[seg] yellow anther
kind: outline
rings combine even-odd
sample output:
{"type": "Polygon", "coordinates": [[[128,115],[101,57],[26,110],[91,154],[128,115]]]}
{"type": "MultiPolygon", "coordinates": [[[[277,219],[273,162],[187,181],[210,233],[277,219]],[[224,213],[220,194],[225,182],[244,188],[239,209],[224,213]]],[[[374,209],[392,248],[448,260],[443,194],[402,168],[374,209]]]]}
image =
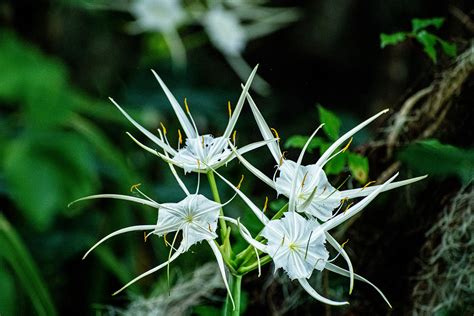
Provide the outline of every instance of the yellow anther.
{"type": "Polygon", "coordinates": [[[171,244],[167,241],[166,236],[167,238],[167,234],[166,232],[163,236],[164,238],[165,246],[169,246],[171,244]]]}
{"type": "Polygon", "coordinates": [[[186,111],[189,115],[190,112],[189,107],[187,102],[187,98],[184,98],[184,103],[186,111]]]}
{"type": "Polygon", "coordinates": [[[276,129],[275,128],[271,128],[271,131],[275,134],[275,138],[276,137],[279,142],[280,140],[280,138],[278,133],[276,129]]]}
{"type": "Polygon", "coordinates": [[[181,143],[182,145],[183,141],[182,135],[180,129],[178,129],[178,139],[180,145],[181,143]]]}
{"type": "Polygon", "coordinates": [[[240,187],[244,179],[244,175],[242,175],[240,180],[237,186],[237,189],[240,189],[240,187]]]}
{"type": "Polygon", "coordinates": [[[210,223],[208,223],[208,228],[211,233],[212,231],[212,229],[210,223]]]}
{"type": "Polygon", "coordinates": [[[236,140],[237,131],[235,129],[232,136],[232,140],[235,146],[236,140]]]}
{"type": "Polygon", "coordinates": [[[348,201],[350,199],[347,197],[345,197],[341,199],[340,203],[342,204],[348,201]]]}
{"type": "Polygon", "coordinates": [[[161,121],[160,124],[162,128],[164,135],[168,134],[167,133],[167,130],[163,123],[161,121]]]}
{"type": "Polygon", "coordinates": [[[266,212],[268,205],[268,199],[269,201],[268,196],[266,196],[265,199],[264,207],[263,208],[263,212],[266,212]]]}
{"type": "Polygon", "coordinates": [[[130,191],[131,192],[133,192],[133,190],[138,190],[138,187],[141,186],[141,183],[137,183],[139,184],[135,184],[131,186],[130,191]]]}
{"type": "Polygon", "coordinates": [[[364,186],[361,190],[362,190],[375,183],[377,182],[375,181],[370,181],[365,185],[364,186]]]}
{"type": "Polygon", "coordinates": [[[228,107],[229,119],[232,115],[232,109],[230,101],[228,101],[228,107]]]}
{"type": "Polygon", "coordinates": [[[348,204],[343,213],[345,214],[348,209],[354,204],[354,202],[350,202],[352,203],[348,204]]]}
{"type": "Polygon", "coordinates": [[[144,233],[144,242],[146,242],[148,237],[145,231],[144,233]]]}
{"type": "Polygon", "coordinates": [[[198,158],[197,162],[197,166],[199,170],[200,168],[200,161],[198,158]]]}
{"type": "Polygon", "coordinates": [[[343,248],[349,241],[349,239],[348,239],[343,243],[341,244],[341,248],[343,248]]]}
{"type": "Polygon", "coordinates": [[[353,138],[351,137],[349,141],[345,147],[343,148],[342,152],[344,152],[348,149],[352,142],[353,138]]]}
{"type": "Polygon", "coordinates": [[[204,147],[204,142],[205,144],[204,136],[201,136],[202,140],[201,139],[202,145],[203,149],[204,147]]]}

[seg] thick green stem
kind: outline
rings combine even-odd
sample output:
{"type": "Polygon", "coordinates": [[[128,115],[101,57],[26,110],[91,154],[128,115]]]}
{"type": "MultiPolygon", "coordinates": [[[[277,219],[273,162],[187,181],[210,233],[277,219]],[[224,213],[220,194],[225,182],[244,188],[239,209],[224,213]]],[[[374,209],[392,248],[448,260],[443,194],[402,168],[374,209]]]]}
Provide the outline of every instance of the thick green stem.
{"type": "MultiPolygon", "coordinates": [[[[217,187],[216,181],[215,180],[214,173],[210,170],[207,174],[209,183],[214,199],[217,203],[222,204],[221,201],[217,187]]],[[[227,227],[224,219],[223,218],[219,218],[220,231],[222,242],[223,244],[225,241],[225,239],[227,235],[227,227]]],[[[224,216],[223,210],[221,207],[220,212],[220,217],[224,216]]]]}
{"type": "Polygon", "coordinates": [[[230,300],[229,296],[227,297],[226,304],[226,316],[240,316],[241,287],[242,275],[232,275],[231,278],[231,291],[234,302],[235,307],[233,310],[231,301],[230,300]]]}

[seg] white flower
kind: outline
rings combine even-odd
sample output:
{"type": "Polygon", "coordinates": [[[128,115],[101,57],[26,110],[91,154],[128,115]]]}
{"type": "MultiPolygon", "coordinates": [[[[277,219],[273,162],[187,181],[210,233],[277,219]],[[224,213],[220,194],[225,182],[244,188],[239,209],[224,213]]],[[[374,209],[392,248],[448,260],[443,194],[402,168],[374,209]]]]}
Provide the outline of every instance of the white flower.
{"type": "Polygon", "coordinates": [[[142,278],[151,274],[159,270],[168,265],[186,251],[193,245],[204,240],[208,242],[217,260],[224,283],[233,301],[226,277],[223,257],[215,241],[217,237],[216,233],[217,223],[219,217],[220,209],[229,202],[222,204],[212,201],[199,194],[189,194],[181,201],[177,203],[165,203],[161,204],[154,201],[141,192],[138,188],[134,188],[145,197],[144,199],[131,196],[115,194],[104,194],[88,196],[74,201],[70,205],[79,201],[100,198],[110,198],[130,201],[150,206],[158,209],[158,219],[156,225],[140,225],[127,227],[116,231],[103,238],[87,251],[83,259],[93,250],[102,243],[110,238],[127,232],[136,231],[149,231],[147,237],[152,234],[160,236],[175,232],[175,236],[172,242],[166,241],[175,252],[169,256],[168,260],[152,269],[138,276],[129,282],[112,295],[115,295],[142,278]],[[179,247],[175,248],[175,244],[179,231],[182,235],[179,247]]]}
{"type": "Polygon", "coordinates": [[[291,279],[310,278],[314,269],[323,270],[329,254],[324,245],[326,240],[324,234],[321,234],[313,236],[313,231],[320,225],[314,220],[308,221],[296,212],[286,212],[281,220],[272,220],[266,225],[260,234],[267,239],[267,252],[272,257],[275,264],[275,269],[283,268],[291,279]]]}
{"type": "MultiPolygon", "coordinates": [[[[340,153],[346,150],[346,148],[341,149],[335,153],[334,152],[357,132],[380,116],[389,110],[383,110],[355,127],[342,136],[331,145],[315,163],[305,166],[301,164],[307,147],[315,135],[322,125],[317,128],[309,138],[302,150],[298,158],[297,162],[285,159],[277,142],[269,142],[268,146],[277,166],[279,174],[274,181],[250,164],[247,160],[237,153],[236,154],[239,159],[250,171],[267,184],[281,194],[289,198],[289,210],[303,212],[315,217],[322,221],[326,221],[331,218],[333,210],[339,206],[343,200],[366,196],[378,189],[380,185],[369,187],[339,191],[330,184],[324,172],[323,168],[325,164],[340,153]]],[[[260,131],[264,139],[273,139],[274,135],[251,97],[247,93],[247,97],[260,131]]],[[[384,190],[389,190],[412,183],[426,178],[426,176],[422,176],[406,180],[392,183],[384,188],[384,190]]]]}
{"type": "MultiPolygon", "coordinates": [[[[224,219],[237,225],[243,238],[256,249],[268,254],[275,263],[276,269],[283,268],[290,278],[296,279],[311,296],[325,304],[340,305],[349,304],[345,302],[338,302],[325,298],[309,285],[307,280],[315,269],[320,270],[325,269],[350,278],[350,292],[352,291],[354,279],[360,280],[369,284],[375,288],[390,307],[389,302],[378,288],[367,280],[353,272],[352,264],[347,254],[342,247],[328,232],[362,211],[375,197],[386,189],[399,174],[396,174],[386,182],[377,188],[358,203],[324,223],[320,224],[314,219],[307,219],[295,212],[289,211],[283,214],[284,218],[280,219],[268,220],[261,210],[261,216],[257,216],[265,226],[261,234],[267,239],[266,245],[252,238],[247,228],[238,221],[225,217],[224,219]],[[326,239],[345,260],[348,266],[348,271],[333,264],[329,258],[325,245],[326,239]]],[[[216,174],[220,177],[236,191],[256,214],[259,210],[257,206],[237,188],[216,172],[216,174]]]]}
{"type": "MultiPolygon", "coordinates": [[[[163,129],[163,133],[159,130],[160,138],[155,136],[139,124],[132,118],[112,99],[110,99],[126,118],[161,149],[165,152],[161,153],[143,144],[129,134],[130,137],[140,146],[146,150],[160,157],[169,163],[184,169],[185,172],[199,172],[206,173],[212,168],[216,169],[232,160],[236,157],[229,147],[229,142],[236,123],[244,104],[246,94],[256,73],[257,67],[255,67],[248,79],[246,84],[238,101],[235,110],[232,112],[229,104],[229,109],[230,119],[222,137],[214,137],[210,134],[200,135],[186,103],[186,114],[172,94],[158,75],[153,70],[153,73],[164,91],[182,127],[186,137],[185,146],[176,150],[170,146],[169,142],[166,135],[166,129],[163,129]]],[[[264,145],[276,139],[271,139],[250,144],[236,150],[241,155],[264,145]]]]}
{"type": "Polygon", "coordinates": [[[155,31],[167,33],[176,30],[184,21],[186,17],[186,14],[179,0],[134,0],[130,5],[129,11],[136,17],[135,27],[143,31],[155,31]]]}
{"type": "Polygon", "coordinates": [[[246,36],[245,31],[240,22],[238,17],[231,11],[225,10],[221,8],[214,8],[205,13],[203,20],[203,24],[213,45],[226,55],[235,56],[240,55],[246,45],[246,36]]]}

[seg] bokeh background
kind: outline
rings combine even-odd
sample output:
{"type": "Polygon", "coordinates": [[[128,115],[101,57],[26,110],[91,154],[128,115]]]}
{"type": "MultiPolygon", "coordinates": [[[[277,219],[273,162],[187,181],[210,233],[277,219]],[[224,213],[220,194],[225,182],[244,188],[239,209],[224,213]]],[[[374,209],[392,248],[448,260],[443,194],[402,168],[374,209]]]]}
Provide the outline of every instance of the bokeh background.
{"type": "MultiPolygon", "coordinates": [[[[129,13],[96,5],[90,1],[56,0],[24,1],[0,1],[0,315],[94,315],[119,314],[141,299],[168,296],[166,273],[156,274],[137,283],[122,295],[110,296],[121,284],[167,258],[168,250],[158,237],[145,243],[141,234],[121,235],[100,247],[83,262],[82,255],[97,239],[118,228],[156,221],[156,212],[140,206],[109,200],[67,206],[70,202],[82,196],[99,193],[128,193],[131,185],[141,183],[141,188],[159,201],[172,201],[183,197],[165,164],[136,146],[124,133],[136,131],[106,98],[112,97],[151,131],[166,123],[172,143],[177,141],[177,119],[149,69],[155,69],[180,101],[186,96],[199,128],[220,134],[227,122],[227,101],[237,103],[241,80],[220,52],[209,41],[198,24],[179,30],[187,51],[187,67],[174,67],[167,47],[160,33],[129,34],[126,26],[135,18],[129,13]]],[[[319,122],[317,103],[338,116],[342,132],[385,107],[393,109],[389,115],[358,134],[354,140],[354,151],[369,158],[367,181],[379,179],[393,164],[405,178],[431,172],[429,180],[382,196],[346,231],[339,232],[340,240],[350,239],[346,246],[357,271],[381,288],[394,306],[391,311],[374,290],[363,284],[356,284],[353,295],[347,296],[347,280],[323,273],[315,281],[323,292],[334,298],[349,298],[351,306],[331,309],[313,300],[281,273],[274,276],[271,265],[266,266],[260,279],[253,274],[244,279],[244,302],[247,315],[397,315],[410,314],[469,315],[474,311],[472,186],[473,150],[473,99],[472,58],[467,64],[467,74],[447,102],[450,111],[429,138],[439,141],[429,148],[417,145],[408,125],[390,157],[385,154],[386,137],[401,106],[415,92],[443,78],[458,60],[440,53],[435,64],[414,39],[381,50],[379,34],[410,30],[412,18],[445,17],[444,25],[435,34],[457,45],[458,55],[472,48],[474,8],[471,1],[378,1],[317,0],[311,1],[273,1],[266,6],[298,8],[299,18],[271,34],[248,42],[242,56],[251,67],[259,63],[259,74],[271,85],[267,95],[252,93],[263,114],[284,140],[294,135],[309,135],[319,122]],[[448,271],[456,276],[455,291],[449,277],[438,281],[435,276],[448,271]],[[447,254],[437,246],[455,238],[457,242],[447,254]]],[[[218,283],[194,301],[183,298],[171,304],[183,304],[186,314],[219,315],[225,292],[218,283]]],[[[211,253],[201,244],[171,265],[171,284],[191,281],[191,273],[209,260],[211,253]]],[[[236,183],[243,171],[246,176],[243,189],[261,205],[270,191],[234,162],[223,172],[236,183]]],[[[238,144],[261,139],[247,105],[238,123],[238,144]]],[[[270,155],[263,148],[248,158],[268,173],[273,172],[270,155]]],[[[230,211],[256,230],[258,226],[240,201],[231,204],[230,211]]],[[[351,172],[346,166],[332,178],[339,182],[351,172]]],[[[192,187],[197,179],[188,176],[186,182],[192,187]]],[[[290,157],[295,157],[297,150],[288,147],[290,157]]],[[[224,185],[220,185],[226,197],[231,196],[224,185]]],[[[352,178],[347,185],[354,186],[358,183],[352,178]]]]}

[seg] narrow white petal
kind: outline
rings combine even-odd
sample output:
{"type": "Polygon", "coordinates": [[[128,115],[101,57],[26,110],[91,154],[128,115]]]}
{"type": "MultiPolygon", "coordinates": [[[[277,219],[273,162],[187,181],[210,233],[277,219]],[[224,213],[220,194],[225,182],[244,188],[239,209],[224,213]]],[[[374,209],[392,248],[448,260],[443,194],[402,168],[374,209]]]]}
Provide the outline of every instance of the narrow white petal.
{"type": "Polygon", "coordinates": [[[133,136],[128,132],[125,133],[139,146],[150,153],[158,156],[157,152],[156,150],[149,147],[145,145],[139,141],[133,136]]]}
{"type": "Polygon", "coordinates": [[[168,99],[171,104],[176,115],[182,127],[184,132],[188,138],[193,138],[198,137],[193,126],[187,117],[185,113],[178,102],[162,80],[157,73],[153,70],[151,70],[155,77],[159,83],[162,89],[165,93],[168,99]]]}
{"type": "Polygon", "coordinates": [[[225,265],[222,256],[218,247],[215,243],[214,240],[208,240],[208,244],[209,244],[216,258],[219,268],[222,277],[229,296],[231,300],[233,308],[234,311],[235,309],[235,305],[227,280],[225,270],[225,265]]]}
{"type": "Polygon", "coordinates": [[[122,109],[112,98],[108,98],[119,110],[127,119],[145,135],[156,144],[171,154],[176,154],[176,151],[172,148],[162,141],[157,137],[151,133],[149,131],[139,124],[122,109]]]}
{"type": "MultiPolygon", "coordinates": [[[[250,95],[247,92],[247,99],[250,105],[257,124],[262,136],[265,140],[273,138],[274,136],[272,132],[255,103],[250,95]]],[[[282,156],[282,153],[278,144],[279,143],[269,143],[268,146],[271,153],[274,158],[276,163],[279,164],[282,156]]]]}
{"type": "Polygon", "coordinates": [[[379,187],[369,195],[353,206],[344,212],[327,221],[321,226],[323,230],[328,231],[344,222],[358,213],[363,209],[379,194],[384,191],[384,189],[398,176],[397,172],[396,174],[379,187]]]}
{"type": "Polygon", "coordinates": [[[244,104],[245,98],[246,95],[251,85],[253,79],[255,75],[258,68],[258,64],[253,70],[250,75],[247,81],[239,98],[238,102],[230,119],[223,135],[223,139],[224,138],[228,139],[231,135],[244,104]]]}
{"type": "Polygon", "coordinates": [[[77,202],[87,200],[96,199],[107,198],[114,199],[125,200],[138,203],[156,208],[157,208],[161,205],[160,204],[156,202],[144,199],[126,195],[114,194],[100,194],[96,195],[93,195],[84,197],[76,200],[70,203],[69,203],[68,207],[77,202]]]}
{"type": "Polygon", "coordinates": [[[231,182],[226,179],[216,171],[215,170],[211,168],[212,171],[217,175],[228,185],[239,195],[250,208],[261,222],[265,225],[269,222],[269,220],[265,214],[239,189],[232,184],[231,182]]]}
{"type": "Polygon", "coordinates": [[[82,259],[85,259],[89,253],[102,243],[107,240],[117,235],[133,231],[137,231],[152,230],[156,229],[156,225],[138,225],[136,226],[132,226],[121,229],[114,232],[110,234],[103,238],[92,247],[86,252],[82,259]]]}
{"type": "Polygon", "coordinates": [[[311,141],[316,134],[322,127],[325,124],[321,124],[310,136],[302,149],[295,166],[295,175],[292,181],[292,185],[289,196],[289,211],[291,212],[295,211],[296,205],[296,190],[298,178],[298,169],[300,168],[305,152],[311,141]]]}
{"type": "MultiPolygon", "coordinates": [[[[374,191],[378,189],[381,185],[375,185],[377,186],[372,186],[364,188],[360,188],[342,191],[340,191],[341,195],[341,198],[350,198],[348,199],[366,196],[370,194],[374,191]]],[[[419,181],[424,179],[428,176],[426,175],[418,177],[417,177],[401,181],[394,182],[389,184],[383,191],[387,191],[419,181]]]]}
{"type": "Polygon", "coordinates": [[[349,294],[351,294],[353,290],[354,280],[354,273],[352,264],[350,259],[348,255],[341,245],[327,232],[325,232],[325,234],[326,238],[331,245],[340,253],[345,260],[348,266],[349,272],[350,283],[349,294]]]}
{"type": "Polygon", "coordinates": [[[320,167],[323,166],[328,159],[334,151],[357,132],[383,114],[388,112],[390,110],[386,109],[371,117],[365,121],[355,127],[343,135],[330,146],[318,160],[315,164],[320,167]]]}
{"type": "Polygon", "coordinates": [[[239,148],[238,150],[237,148],[238,153],[242,155],[253,150],[261,147],[273,142],[276,142],[277,140],[276,138],[272,138],[272,139],[265,140],[252,143],[249,144],[239,148]]]}
{"type": "Polygon", "coordinates": [[[307,280],[308,279],[301,278],[303,279],[298,279],[298,281],[301,285],[312,297],[321,302],[326,304],[336,306],[345,305],[349,304],[347,301],[343,302],[339,302],[328,299],[324,297],[315,291],[310,285],[307,280]]]}
{"type": "Polygon", "coordinates": [[[220,217],[227,221],[232,223],[238,227],[243,238],[251,245],[256,249],[257,249],[263,252],[267,253],[267,249],[266,245],[263,244],[253,238],[247,228],[239,221],[229,217],[223,216],[220,217]]]}
{"type": "Polygon", "coordinates": [[[181,245],[170,258],[165,262],[159,265],[154,268],[149,270],[133,279],[121,288],[112,294],[113,296],[119,293],[132,284],[141,279],[159,270],[168,265],[181,255],[183,252],[183,248],[182,250],[181,245]]]}
{"type": "MultiPolygon", "coordinates": [[[[354,274],[355,279],[366,283],[372,286],[382,297],[389,306],[391,309],[392,307],[390,303],[381,290],[372,283],[363,277],[357,274],[354,274]]],[[[327,263],[325,268],[330,271],[337,273],[344,276],[349,277],[350,273],[346,270],[335,265],[331,263],[327,263]]]]}
{"type": "Polygon", "coordinates": [[[241,163],[251,172],[257,177],[269,186],[274,189],[276,189],[273,180],[268,177],[258,169],[255,167],[241,155],[241,153],[230,143],[231,148],[241,163]]]}

